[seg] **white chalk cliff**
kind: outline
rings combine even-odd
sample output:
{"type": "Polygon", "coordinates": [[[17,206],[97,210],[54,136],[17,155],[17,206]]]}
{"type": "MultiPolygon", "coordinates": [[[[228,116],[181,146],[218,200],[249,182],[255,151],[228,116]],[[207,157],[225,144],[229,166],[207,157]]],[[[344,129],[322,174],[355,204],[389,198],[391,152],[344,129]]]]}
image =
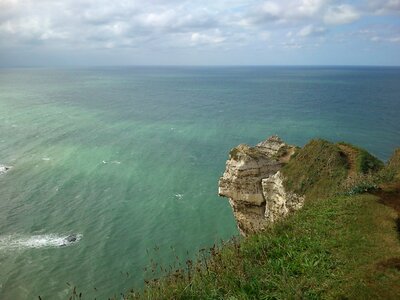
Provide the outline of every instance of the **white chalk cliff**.
{"type": "Polygon", "coordinates": [[[278,136],[273,136],[265,141],[260,143],[253,147],[243,144],[237,146],[230,151],[229,158],[226,163],[226,169],[219,181],[219,195],[229,198],[229,202],[233,209],[233,212],[237,222],[238,228],[242,235],[247,235],[264,229],[274,222],[284,217],[289,213],[302,207],[305,198],[285,190],[283,183],[284,179],[282,174],[279,171],[290,158],[296,147],[285,144],[278,136]]]}

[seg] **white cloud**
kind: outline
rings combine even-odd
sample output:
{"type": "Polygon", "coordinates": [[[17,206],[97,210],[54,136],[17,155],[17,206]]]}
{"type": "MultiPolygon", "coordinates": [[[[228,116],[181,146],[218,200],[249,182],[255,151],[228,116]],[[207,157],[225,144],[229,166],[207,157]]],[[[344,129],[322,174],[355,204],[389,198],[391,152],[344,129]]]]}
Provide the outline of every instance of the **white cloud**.
{"type": "Polygon", "coordinates": [[[397,36],[389,38],[389,41],[395,43],[400,43],[400,36],[397,36]]]}
{"type": "Polygon", "coordinates": [[[204,33],[195,32],[191,34],[191,38],[190,38],[192,45],[201,45],[210,44],[214,45],[222,43],[227,39],[223,36],[222,36],[219,30],[215,30],[214,32],[208,34],[204,33]]]}
{"type": "Polygon", "coordinates": [[[343,5],[333,6],[329,7],[324,17],[324,20],[326,24],[334,25],[338,25],[350,23],[355,21],[360,18],[360,14],[358,13],[356,9],[349,5],[341,4],[343,5]]]}
{"type": "Polygon", "coordinates": [[[388,0],[384,1],[380,0],[369,0],[368,3],[368,9],[374,13],[377,14],[399,14],[400,12],[400,0],[388,0]]]}
{"type": "MultiPolygon", "coordinates": [[[[114,1],[98,0],[0,0],[0,54],[11,47],[28,49],[50,46],[68,51],[72,49],[123,49],[128,48],[159,51],[169,51],[176,48],[207,47],[223,46],[232,49],[243,46],[264,48],[267,41],[276,48],[299,49],[316,43],[338,42],[336,26],[351,23],[371,13],[391,14],[390,10],[400,10],[400,0],[369,0],[368,5],[357,2],[351,6],[349,0],[223,0],[216,1],[204,0],[154,0],[150,1],[126,0],[114,1]]],[[[373,42],[372,36],[379,37],[381,41],[397,43],[398,32],[383,35],[384,30],[379,30],[367,36],[357,36],[360,40],[373,42]]],[[[350,40],[349,36],[342,37],[350,40]]]]}
{"type": "Polygon", "coordinates": [[[176,23],[177,18],[176,14],[174,10],[163,11],[165,12],[155,13],[148,13],[141,15],[138,16],[138,20],[141,25],[149,27],[158,28],[165,28],[170,27],[174,24],[173,21],[175,21],[176,23]]]}
{"type": "Polygon", "coordinates": [[[289,41],[286,41],[281,44],[281,46],[285,49],[299,49],[303,48],[303,45],[298,42],[294,39],[290,39],[289,41]]]}
{"type": "Polygon", "coordinates": [[[398,36],[388,36],[386,37],[374,36],[369,39],[373,42],[385,42],[396,43],[400,43],[400,35],[398,36]]]}
{"type": "Polygon", "coordinates": [[[329,3],[329,0],[296,0],[280,1],[274,0],[276,1],[269,1],[259,4],[254,5],[244,16],[246,23],[258,23],[275,22],[281,24],[295,22],[308,19],[318,19],[321,12],[326,8],[329,3]]]}
{"type": "Polygon", "coordinates": [[[318,36],[322,35],[326,33],[326,29],[323,27],[316,27],[313,25],[308,25],[300,29],[300,31],[296,34],[301,37],[318,36]]]}
{"type": "Polygon", "coordinates": [[[28,17],[30,18],[12,20],[4,22],[0,24],[0,35],[3,34],[8,35],[12,39],[16,36],[18,36],[20,40],[24,41],[33,42],[38,42],[48,40],[60,40],[68,38],[68,33],[61,30],[54,30],[50,19],[45,18],[33,17],[28,17]]]}
{"type": "Polygon", "coordinates": [[[299,15],[306,16],[313,16],[317,13],[326,5],[328,1],[324,0],[301,0],[303,1],[299,1],[297,11],[299,15]]]}
{"type": "Polygon", "coordinates": [[[270,41],[272,36],[271,32],[267,31],[263,31],[259,33],[259,38],[263,41],[270,41]]]}
{"type": "Polygon", "coordinates": [[[261,5],[261,12],[266,15],[273,19],[274,18],[278,18],[281,14],[281,7],[276,3],[271,1],[267,1],[261,5]]]}
{"type": "Polygon", "coordinates": [[[373,36],[369,39],[373,42],[377,42],[381,41],[381,38],[377,36],[373,36]]]}

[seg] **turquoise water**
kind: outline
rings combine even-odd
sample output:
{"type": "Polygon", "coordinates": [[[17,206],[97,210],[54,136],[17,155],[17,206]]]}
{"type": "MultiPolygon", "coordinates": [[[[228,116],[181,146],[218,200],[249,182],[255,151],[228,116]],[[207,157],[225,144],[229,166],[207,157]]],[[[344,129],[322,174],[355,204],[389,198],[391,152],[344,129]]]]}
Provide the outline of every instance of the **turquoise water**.
{"type": "Polygon", "coordinates": [[[227,201],[217,197],[217,180],[222,173],[229,149],[240,143],[253,144],[276,133],[289,143],[304,145],[310,138],[321,137],[336,141],[344,140],[360,145],[386,161],[394,148],[400,146],[400,68],[352,68],[228,67],[136,68],[54,69],[0,69],[0,164],[14,166],[9,172],[0,176],[0,299],[31,299],[40,295],[45,299],[64,299],[71,288],[66,284],[77,285],[84,295],[99,299],[142,286],[143,278],[152,275],[142,269],[149,265],[151,257],[167,266],[173,262],[175,257],[192,257],[199,249],[227,239],[238,233],[227,201]],[[62,247],[63,239],[71,233],[79,234],[77,242],[62,247]]]}

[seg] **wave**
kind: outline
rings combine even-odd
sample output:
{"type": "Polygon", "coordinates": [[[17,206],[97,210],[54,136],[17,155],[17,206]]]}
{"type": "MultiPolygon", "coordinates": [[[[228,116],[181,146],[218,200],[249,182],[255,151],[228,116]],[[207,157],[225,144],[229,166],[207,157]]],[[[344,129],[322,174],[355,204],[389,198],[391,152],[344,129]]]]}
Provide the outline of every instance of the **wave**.
{"type": "Polygon", "coordinates": [[[69,246],[78,242],[82,238],[82,234],[63,235],[51,234],[47,234],[45,235],[21,236],[10,235],[6,236],[0,236],[0,250],[24,249],[31,248],[49,248],[69,246]]]}
{"type": "Polygon", "coordinates": [[[179,200],[181,200],[182,199],[184,195],[182,194],[177,193],[176,195],[175,193],[175,198],[179,200]]]}

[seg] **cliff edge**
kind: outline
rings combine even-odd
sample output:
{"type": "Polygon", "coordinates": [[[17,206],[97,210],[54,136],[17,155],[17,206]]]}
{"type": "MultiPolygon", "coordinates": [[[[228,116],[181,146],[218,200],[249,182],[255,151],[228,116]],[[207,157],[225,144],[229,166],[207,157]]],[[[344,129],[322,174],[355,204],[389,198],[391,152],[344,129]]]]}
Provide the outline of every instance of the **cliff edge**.
{"type": "Polygon", "coordinates": [[[219,196],[228,197],[240,232],[244,236],[261,231],[273,223],[283,218],[292,212],[299,209],[303,206],[305,199],[320,199],[339,194],[355,194],[368,191],[376,188],[378,183],[376,174],[384,172],[386,177],[393,176],[399,164],[396,155],[385,169],[383,163],[364,149],[345,143],[334,143],[321,139],[311,140],[302,148],[286,144],[277,136],[273,136],[253,147],[242,144],[234,148],[230,152],[225,171],[219,182],[219,196]]]}
{"type": "Polygon", "coordinates": [[[286,144],[277,136],[272,136],[265,141],[261,142],[254,147],[243,144],[241,144],[231,150],[229,154],[229,158],[226,163],[226,169],[218,184],[219,188],[218,192],[220,196],[227,197],[232,208],[237,224],[239,230],[242,235],[246,235],[261,231],[270,224],[282,218],[292,211],[296,210],[302,207],[304,201],[304,197],[286,190],[283,184],[284,178],[280,171],[284,165],[288,162],[295,151],[296,147],[286,144]]]}

